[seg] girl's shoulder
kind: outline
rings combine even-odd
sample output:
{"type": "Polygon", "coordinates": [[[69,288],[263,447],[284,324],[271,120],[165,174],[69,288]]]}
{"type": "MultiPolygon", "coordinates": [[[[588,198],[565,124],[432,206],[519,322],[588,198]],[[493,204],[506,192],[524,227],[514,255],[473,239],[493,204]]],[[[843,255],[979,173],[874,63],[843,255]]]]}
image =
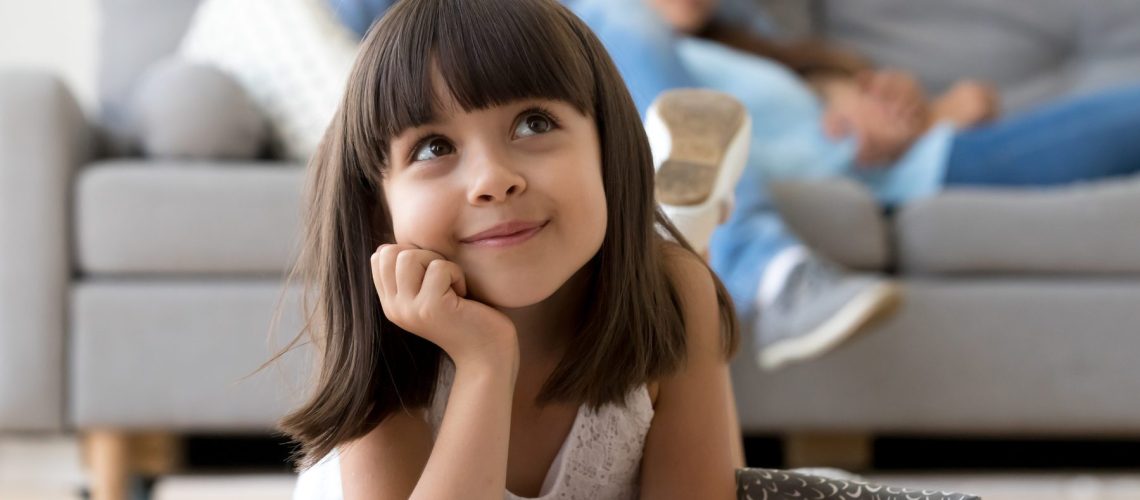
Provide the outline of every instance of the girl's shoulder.
{"type": "Polygon", "coordinates": [[[726,345],[732,345],[731,335],[726,337],[721,319],[721,308],[731,306],[719,302],[716,277],[703,258],[673,242],[667,242],[663,250],[664,264],[665,271],[677,294],[681,306],[687,344],[690,352],[694,346],[702,350],[705,346],[714,347],[723,353],[726,345]]]}

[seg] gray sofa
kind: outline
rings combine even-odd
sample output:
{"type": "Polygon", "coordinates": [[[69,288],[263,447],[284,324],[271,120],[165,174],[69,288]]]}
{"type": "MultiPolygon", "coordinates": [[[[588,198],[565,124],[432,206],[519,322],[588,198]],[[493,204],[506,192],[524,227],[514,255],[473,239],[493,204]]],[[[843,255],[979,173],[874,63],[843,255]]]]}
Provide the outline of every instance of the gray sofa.
{"type": "MultiPolygon", "coordinates": [[[[90,464],[98,477],[97,498],[110,498],[132,468],[130,436],[145,432],[266,432],[298,400],[308,366],[304,348],[271,369],[245,379],[299,328],[294,290],[284,295],[285,313],[272,341],[266,337],[297,238],[303,166],[279,161],[167,161],[124,155],[131,138],[121,127],[124,107],[141,72],[175,47],[198,0],[102,0],[100,4],[103,33],[99,49],[100,111],[86,118],[59,78],[34,70],[0,69],[0,402],[0,432],[80,432],[94,437],[90,464]]],[[[1140,390],[1135,354],[1140,345],[1140,181],[1038,193],[980,192],[946,193],[885,218],[860,188],[843,182],[785,186],[783,209],[808,241],[836,259],[859,269],[900,271],[908,296],[899,315],[828,357],[771,374],[758,372],[746,346],[732,366],[742,425],[747,433],[816,434],[854,433],[1140,435],[1140,404],[1128,396],[1140,390]]],[[[1116,60],[1093,53],[1066,52],[1067,61],[1010,74],[1009,56],[1025,67],[1037,26],[1018,33],[1016,19],[1052,15],[1068,24],[1090,13],[1067,8],[1065,0],[1019,2],[1002,13],[1010,24],[974,26],[1003,39],[974,47],[970,56],[932,65],[937,56],[956,54],[936,44],[911,43],[923,30],[875,31],[881,20],[991,21],[994,5],[977,0],[905,0],[843,0],[822,11],[821,28],[889,63],[911,63],[934,88],[960,69],[975,77],[995,79],[1024,102],[1110,84],[1137,74],[1136,42],[1116,60]],[[1056,73],[1103,62],[1088,78],[1056,73]],[[1037,78],[1062,80],[1053,85],[1032,83],[1037,78]],[[882,42],[897,36],[906,44],[882,42]]],[[[1133,1],[1081,3],[1095,14],[1121,8],[1137,18],[1133,1]]]]}

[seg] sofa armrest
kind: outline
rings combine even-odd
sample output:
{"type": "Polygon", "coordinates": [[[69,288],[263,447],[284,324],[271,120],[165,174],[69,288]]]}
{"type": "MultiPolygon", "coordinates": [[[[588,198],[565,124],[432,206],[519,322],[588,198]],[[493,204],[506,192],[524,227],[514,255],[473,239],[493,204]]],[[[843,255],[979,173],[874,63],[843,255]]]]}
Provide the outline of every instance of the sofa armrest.
{"type": "Polygon", "coordinates": [[[94,143],[91,130],[74,97],[58,78],[43,71],[0,69],[0,430],[62,430],[65,425],[65,349],[68,285],[73,270],[70,239],[71,183],[77,168],[91,158],[94,143]]]}

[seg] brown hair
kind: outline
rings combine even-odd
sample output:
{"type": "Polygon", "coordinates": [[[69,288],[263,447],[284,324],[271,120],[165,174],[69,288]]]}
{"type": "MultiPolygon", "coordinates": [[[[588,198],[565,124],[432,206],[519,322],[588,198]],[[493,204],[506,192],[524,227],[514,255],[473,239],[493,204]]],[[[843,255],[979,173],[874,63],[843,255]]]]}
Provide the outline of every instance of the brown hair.
{"type": "MultiPolygon", "coordinates": [[[[315,389],[309,400],[279,423],[280,429],[301,444],[300,468],[308,467],[340,444],[361,437],[397,410],[430,406],[444,353],[437,346],[393,324],[384,316],[371,277],[370,256],[380,244],[393,241],[391,222],[381,188],[390,140],[405,129],[429,122],[437,110],[429,77],[434,65],[457,101],[467,112],[530,97],[563,100],[595,120],[601,145],[603,182],[608,202],[607,229],[602,246],[591,262],[590,299],[583,314],[582,327],[540,392],[539,401],[587,402],[594,407],[621,400],[634,386],[677,371],[685,361],[685,331],[677,292],[666,273],[664,251],[669,244],[657,230],[659,226],[691,254],[692,249],[654,205],[652,158],[640,118],[624,83],[599,41],[581,21],[555,0],[407,0],[398,3],[368,32],[352,69],[344,97],[309,165],[302,248],[288,281],[299,275],[304,282],[305,327],[275,359],[293,347],[306,331],[318,349],[319,366],[315,389]],[[310,309],[310,291],[317,295],[310,309]]],[[[735,352],[739,340],[731,300],[719,279],[716,283],[726,360],[735,352]]]]}

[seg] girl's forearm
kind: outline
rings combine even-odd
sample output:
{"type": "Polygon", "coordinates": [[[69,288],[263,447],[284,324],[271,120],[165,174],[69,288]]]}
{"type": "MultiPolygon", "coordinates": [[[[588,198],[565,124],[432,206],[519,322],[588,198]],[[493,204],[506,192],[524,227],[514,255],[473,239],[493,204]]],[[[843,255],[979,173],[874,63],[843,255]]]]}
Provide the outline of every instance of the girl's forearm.
{"type": "Polygon", "coordinates": [[[506,487],[506,476],[512,402],[517,370],[517,361],[499,363],[486,362],[463,364],[457,363],[455,375],[441,425],[429,459],[413,492],[411,499],[445,499],[460,498],[502,500],[506,487]]]}

